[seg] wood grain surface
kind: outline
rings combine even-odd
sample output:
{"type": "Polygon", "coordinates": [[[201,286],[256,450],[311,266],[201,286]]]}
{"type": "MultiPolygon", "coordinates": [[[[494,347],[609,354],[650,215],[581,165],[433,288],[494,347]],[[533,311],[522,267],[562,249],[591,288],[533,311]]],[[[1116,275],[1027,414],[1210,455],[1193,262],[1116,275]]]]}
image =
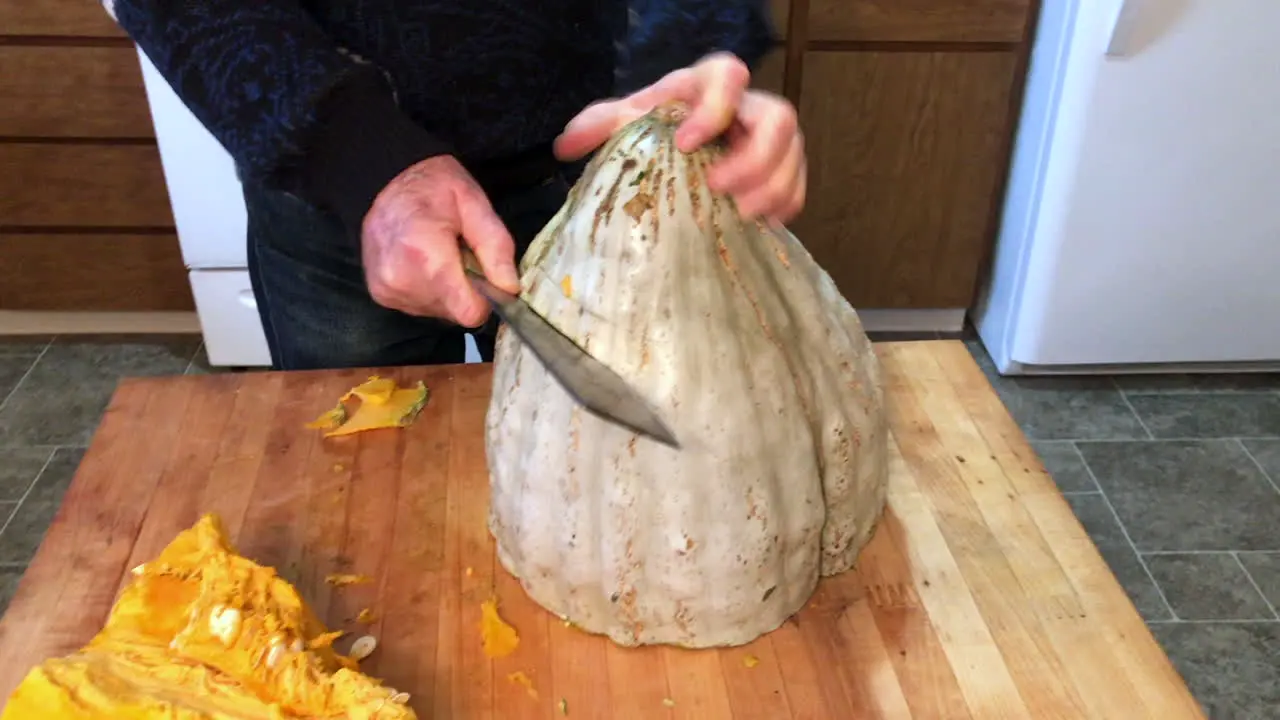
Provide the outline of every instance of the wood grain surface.
{"type": "Polygon", "coordinates": [[[56,36],[83,38],[125,38],[125,34],[105,11],[102,3],[95,0],[7,0],[0,3],[0,35],[45,37],[56,36]]]}
{"type": "Polygon", "coordinates": [[[0,46],[0,96],[6,100],[0,104],[0,137],[152,138],[155,134],[136,51],[131,47],[0,46]]]}
{"type": "Polygon", "coordinates": [[[32,664],[82,645],[102,623],[126,575],[206,511],[219,512],[242,553],[280,569],[335,627],[350,629],[360,607],[373,606],[380,646],[365,668],[411,696],[421,718],[556,718],[563,698],[570,718],[1035,718],[1202,718],[1201,711],[960,341],[880,344],[892,414],[893,474],[887,515],[854,570],[823,582],[807,607],[779,629],[742,648],[697,652],[658,647],[626,650],[566,626],[525,599],[517,582],[498,567],[486,525],[487,488],[482,427],[491,383],[488,365],[396,369],[400,381],[424,380],[435,392],[414,426],[325,441],[302,426],[368,372],[263,373],[125,381],[119,388],[51,528],[0,625],[0,696],[6,697],[32,664]],[[492,594],[522,638],[518,650],[493,662],[482,655],[478,632],[480,602],[492,594]],[[322,578],[336,571],[368,573],[376,582],[333,590],[322,578]],[[507,678],[523,671],[539,691],[536,700],[507,678]]]}
{"type": "Polygon", "coordinates": [[[966,42],[1020,42],[1024,36],[1027,16],[1033,0],[854,0],[808,0],[809,41],[966,42]]]}
{"type": "Polygon", "coordinates": [[[177,236],[171,232],[147,234],[127,233],[7,234],[0,230],[0,310],[78,311],[189,311],[195,308],[177,236]]]}
{"type": "Polygon", "coordinates": [[[54,227],[173,227],[173,219],[158,150],[154,144],[134,145],[107,145],[0,143],[0,226],[54,227]]]}
{"type": "Polygon", "coordinates": [[[829,159],[809,164],[807,205],[790,227],[828,271],[849,300],[858,308],[910,308],[969,307],[973,298],[978,265],[990,242],[988,222],[993,195],[1003,171],[1000,150],[1009,125],[1008,106],[1018,60],[1013,53],[889,52],[808,52],[804,54],[799,114],[809,157],[829,159]]]}

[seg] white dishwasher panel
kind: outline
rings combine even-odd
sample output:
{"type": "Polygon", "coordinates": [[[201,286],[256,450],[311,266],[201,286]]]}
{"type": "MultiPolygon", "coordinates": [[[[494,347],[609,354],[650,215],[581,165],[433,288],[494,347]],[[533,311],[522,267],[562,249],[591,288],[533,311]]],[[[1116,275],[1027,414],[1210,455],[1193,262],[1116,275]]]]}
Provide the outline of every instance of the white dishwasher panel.
{"type": "Polygon", "coordinates": [[[190,269],[215,268],[244,268],[247,264],[246,231],[247,218],[241,185],[231,156],[185,105],[142,51],[138,50],[144,83],[150,107],[169,197],[185,264],[190,269]]]}
{"type": "Polygon", "coordinates": [[[210,364],[216,367],[236,366],[251,367],[271,366],[270,354],[263,327],[259,318],[247,270],[197,270],[190,272],[190,281],[210,364]]]}

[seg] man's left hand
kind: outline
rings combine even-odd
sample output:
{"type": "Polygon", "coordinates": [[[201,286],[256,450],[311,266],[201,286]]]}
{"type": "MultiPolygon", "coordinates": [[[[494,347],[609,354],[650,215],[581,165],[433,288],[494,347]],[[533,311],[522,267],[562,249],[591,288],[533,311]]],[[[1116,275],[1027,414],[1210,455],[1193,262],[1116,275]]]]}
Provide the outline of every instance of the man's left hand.
{"type": "Polygon", "coordinates": [[[555,154],[563,161],[574,161],[599,147],[616,131],[664,102],[683,101],[691,111],[676,132],[677,148],[688,153],[721,134],[726,134],[728,152],[708,170],[707,182],[712,190],[732,196],[744,218],[759,217],[782,224],[795,217],[805,205],[807,163],[795,109],[787,100],[772,93],[749,89],[750,71],[740,59],[728,53],[714,53],[690,67],[679,69],[627,97],[594,103],[570,121],[555,143],[555,154]]]}

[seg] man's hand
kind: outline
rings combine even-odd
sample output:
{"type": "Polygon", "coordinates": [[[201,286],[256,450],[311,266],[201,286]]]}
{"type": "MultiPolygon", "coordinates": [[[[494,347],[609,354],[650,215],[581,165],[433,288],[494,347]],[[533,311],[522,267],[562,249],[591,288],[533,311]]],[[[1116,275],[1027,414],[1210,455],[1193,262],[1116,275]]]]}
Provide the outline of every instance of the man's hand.
{"type": "Polygon", "coordinates": [[[410,314],[446,319],[464,327],[479,327],[488,316],[489,307],[464,275],[459,247],[460,238],[473,250],[489,281],[510,292],[519,292],[519,281],[514,262],[514,242],[479,185],[453,157],[440,155],[420,162],[402,172],[380,192],[363,222],[362,255],[368,289],[378,304],[410,314]]]}
{"type": "Polygon", "coordinates": [[[592,104],[571,120],[555,144],[555,153],[563,160],[576,160],[600,146],[617,130],[666,101],[682,101],[690,107],[690,113],[676,132],[677,148],[687,153],[725,132],[729,152],[708,171],[708,183],[712,190],[732,195],[744,217],[760,217],[783,224],[802,210],[806,193],[806,163],[803,140],[793,106],[783,98],[770,93],[748,89],[749,70],[739,58],[727,53],[714,53],[690,67],[677,70],[628,97],[592,104]]]}

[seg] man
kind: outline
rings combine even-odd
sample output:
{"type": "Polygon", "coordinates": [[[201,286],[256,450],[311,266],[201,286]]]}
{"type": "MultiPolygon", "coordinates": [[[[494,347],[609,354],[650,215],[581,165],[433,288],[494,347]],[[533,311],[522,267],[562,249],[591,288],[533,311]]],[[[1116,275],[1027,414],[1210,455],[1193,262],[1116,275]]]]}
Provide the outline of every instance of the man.
{"type": "Polygon", "coordinates": [[[275,368],[291,369],[461,362],[465,328],[473,328],[483,357],[491,359],[494,337],[487,307],[463,275],[458,240],[471,247],[492,283],[518,292],[516,259],[563,203],[580,162],[621,126],[666,99],[686,100],[694,111],[679,130],[678,143],[687,151],[727,131],[731,152],[708,176],[713,189],[733,195],[744,214],[785,222],[804,205],[805,159],[792,107],[776,95],[746,90],[750,70],[776,43],[764,0],[103,0],[107,10],[153,62],[181,99],[231,154],[241,177],[248,213],[249,271],[275,368]]]}

